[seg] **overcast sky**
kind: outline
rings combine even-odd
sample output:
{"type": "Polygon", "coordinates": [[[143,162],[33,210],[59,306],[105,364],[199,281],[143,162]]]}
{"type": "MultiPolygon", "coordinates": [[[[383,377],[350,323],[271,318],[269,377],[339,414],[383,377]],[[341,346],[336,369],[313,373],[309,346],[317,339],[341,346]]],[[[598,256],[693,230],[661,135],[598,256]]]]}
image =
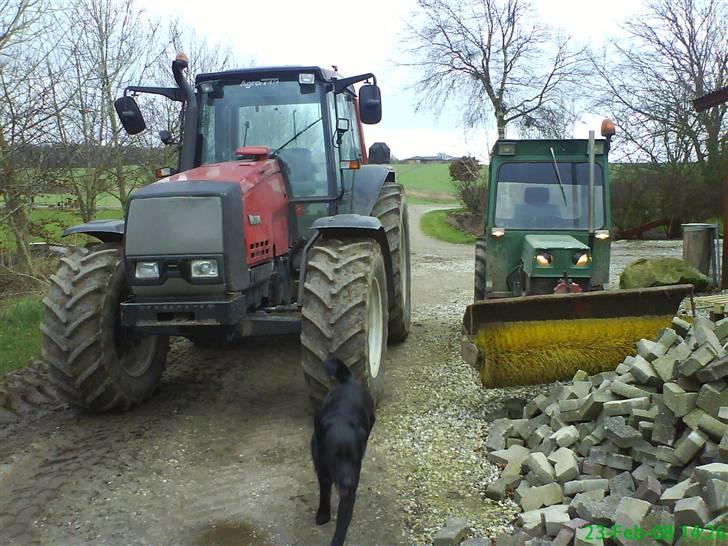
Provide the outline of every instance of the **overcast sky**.
{"type": "MultiPolygon", "coordinates": [[[[396,64],[404,60],[400,40],[403,24],[415,8],[415,0],[236,0],[140,0],[139,4],[151,14],[166,18],[173,17],[214,43],[228,43],[242,60],[262,65],[291,64],[329,66],[336,65],[344,76],[365,72],[376,73],[382,92],[384,118],[379,125],[365,126],[367,146],[376,141],[385,141],[398,158],[415,155],[430,155],[443,152],[455,155],[466,154],[485,157],[495,138],[495,130],[463,130],[456,104],[438,116],[430,112],[415,112],[416,96],[409,88],[417,76],[396,64]]],[[[610,0],[607,4],[590,0],[534,0],[536,11],[534,15],[573,37],[575,45],[586,44],[596,48],[616,32],[620,23],[639,12],[642,2],[637,0],[610,0]]],[[[603,113],[595,112],[586,115],[576,128],[574,137],[586,137],[588,129],[598,130],[603,113]]]]}

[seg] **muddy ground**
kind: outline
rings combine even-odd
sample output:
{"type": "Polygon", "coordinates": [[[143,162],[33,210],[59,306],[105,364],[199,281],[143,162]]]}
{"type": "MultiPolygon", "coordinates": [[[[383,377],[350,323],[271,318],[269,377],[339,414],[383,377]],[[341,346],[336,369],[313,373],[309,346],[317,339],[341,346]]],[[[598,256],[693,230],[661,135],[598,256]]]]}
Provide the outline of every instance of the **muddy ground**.
{"type": "MultiPolygon", "coordinates": [[[[300,349],[296,338],[267,338],[226,349],[202,350],[183,340],[174,343],[161,389],[151,401],[128,413],[94,416],[49,402],[41,391],[17,404],[22,408],[20,420],[0,426],[0,544],[205,544],[234,545],[327,544],[333,532],[333,522],[318,528],[313,520],[317,502],[317,487],[309,456],[311,416],[298,361],[300,349]]],[[[459,359],[459,322],[472,294],[472,247],[445,244],[423,236],[417,228],[421,214],[431,207],[411,206],[413,329],[408,342],[390,348],[386,362],[387,390],[369,446],[348,543],[392,545],[426,542],[449,515],[466,516],[480,536],[506,529],[516,512],[514,505],[483,500],[482,492],[497,470],[483,460],[482,449],[488,420],[506,398],[529,398],[533,389],[480,390],[475,372],[459,359]]],[[[628,243],[615,244],[615,269],[648,251],[653,255],[680,255],[680,247],[670,242],[628,243]]]]}

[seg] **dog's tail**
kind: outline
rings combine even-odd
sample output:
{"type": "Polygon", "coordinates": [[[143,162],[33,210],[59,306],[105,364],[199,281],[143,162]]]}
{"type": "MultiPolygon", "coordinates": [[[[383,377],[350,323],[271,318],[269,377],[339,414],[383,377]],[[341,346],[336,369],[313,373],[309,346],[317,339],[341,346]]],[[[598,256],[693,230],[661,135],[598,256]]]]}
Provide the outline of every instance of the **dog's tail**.
{"type": "Polygon", "coordinates": [[[326,372],[330,377],[335,378],[338,383],[345,383],[352,375],[349,367],[339,359],[335,357],[328,357],[323,365],[326,372]]]}

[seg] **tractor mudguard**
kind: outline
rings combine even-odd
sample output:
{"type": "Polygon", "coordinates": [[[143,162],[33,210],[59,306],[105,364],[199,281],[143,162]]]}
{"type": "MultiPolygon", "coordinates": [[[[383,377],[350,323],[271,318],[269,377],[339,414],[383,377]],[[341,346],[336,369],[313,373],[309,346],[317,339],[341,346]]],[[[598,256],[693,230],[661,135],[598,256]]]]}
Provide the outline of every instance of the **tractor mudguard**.
{"type": "Polygon", "coordinates": [[[395,182],[395,172],[388,167],[380,165],[362,165],[355,175],[352,191],[352,211],[357,214],[368,216],[370,215],[376,202],[379,197],[382,187],[385,182],[395,182]]]}
{"type": "Polygon", "coordinates": [[[125,233],[125,221],[122,219],[117,219],[113,220],[93,220],[86,223],[70,227],[63,231],[62,238],[72,234],[81,233],[93,236],[105,243],[110,242],[117,242],[122,241],[125,233]]]}
{"type": "MultiPolygon", "coordinates": [[[[334,216],[322,217],[315,220],[311,226],[318,234],[310,240],[309,246],[320,237],[364,237],[374,239],[379,243],[383,253],[387,278],[392,280],[393,274],[391,254],[387,237],[381,222],[378,218],[372,216],[356,214],[341,214],[334,216]]],[[[388,282],[388,295],[391,301],[394,297],[394,288],[391,282],[388,282]]],[[[305,278],[305,259],[301,269],[301,279],[305,278]]]]}

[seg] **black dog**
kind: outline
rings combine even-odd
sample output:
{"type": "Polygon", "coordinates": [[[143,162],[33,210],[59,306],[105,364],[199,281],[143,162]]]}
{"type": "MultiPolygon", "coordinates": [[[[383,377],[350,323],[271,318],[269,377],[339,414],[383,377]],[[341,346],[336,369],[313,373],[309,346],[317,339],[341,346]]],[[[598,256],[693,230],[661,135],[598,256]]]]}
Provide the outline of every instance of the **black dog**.
{"type": "Polygon", "coordinates": [[[320,410],[314,421],[314,431],[311,444],[312,456],[320,487],[320,501],[316,517],[316,523],[322,525],[330,520],[332,484],[336,486],[340,498],[335,532],[330,546],[339,546],[343,545],[352,516],[361,467],[369,435],[375,421],[374,406],[371,395],[353,376],[347,366],[337,358],[330,357],[324,363],[324,369],[337,383],[324,399],[320,410]]]}

